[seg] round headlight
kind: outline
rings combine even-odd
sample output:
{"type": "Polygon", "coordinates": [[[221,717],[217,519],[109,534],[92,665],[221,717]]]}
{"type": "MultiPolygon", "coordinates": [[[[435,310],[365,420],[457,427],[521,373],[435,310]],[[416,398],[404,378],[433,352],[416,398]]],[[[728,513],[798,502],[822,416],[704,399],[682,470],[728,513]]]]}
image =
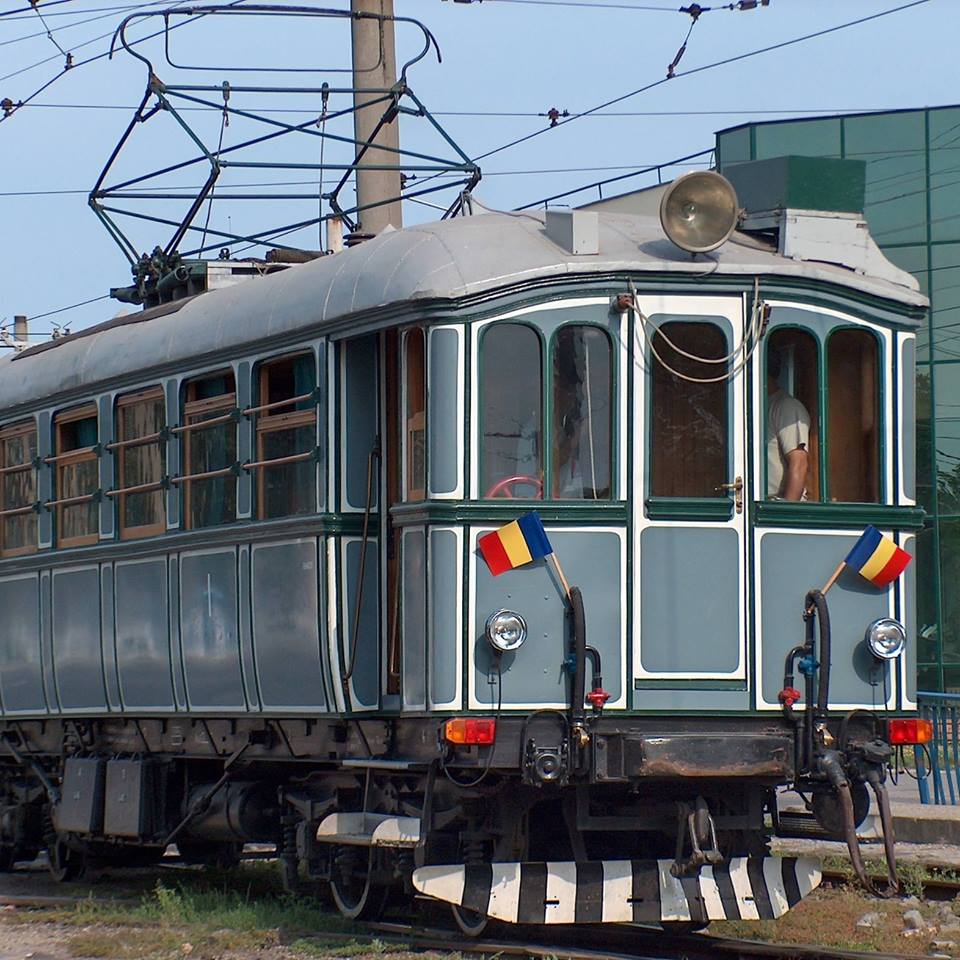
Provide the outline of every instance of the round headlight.
{"type": "Polygon", "coordinates": [[[892,660],[900,656],[903,651],[906,640],[905,628],[898,621],[888,618],[882,618],[871,624],[866,631],[865,641],[874,657],[881,660],[892,660]]]}
{"type": "Polygon", "coordinates": [[[495,612],[488,617],[485,628],[485,634],[488,641],[497,653],[503,653],[517,650],[525,641],[527,634],[527,626],[523,618],[520,614],[504,609],[495,612]]]}

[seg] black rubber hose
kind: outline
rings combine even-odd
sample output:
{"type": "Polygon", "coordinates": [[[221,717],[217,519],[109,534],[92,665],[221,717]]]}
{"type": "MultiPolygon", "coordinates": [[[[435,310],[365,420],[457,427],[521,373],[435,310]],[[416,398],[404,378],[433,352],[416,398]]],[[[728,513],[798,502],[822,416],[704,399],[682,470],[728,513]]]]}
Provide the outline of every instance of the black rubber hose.
{"type": "Polygon", "coordinates": [[[582,725],[585,717],[585,707],[586,639],[585,616],[582,595],[579,587],[571,587],[569,595],[573,649],[575,660],[575,667],[571,695],[571,723],[575,726],[582,725]]]}
{"type": "Polygon", "coordinates": [[[819,632],[817,654],[819,661],[817,700],[817,713],[820,718],[827,716],[829,700],[829,689],[831,666],[831,632],[829,614],[825,598],[820,590],[812,590],[807,593],[805,600],[805,609],[809,617],[811,608],[815,609],[819,632]]]}

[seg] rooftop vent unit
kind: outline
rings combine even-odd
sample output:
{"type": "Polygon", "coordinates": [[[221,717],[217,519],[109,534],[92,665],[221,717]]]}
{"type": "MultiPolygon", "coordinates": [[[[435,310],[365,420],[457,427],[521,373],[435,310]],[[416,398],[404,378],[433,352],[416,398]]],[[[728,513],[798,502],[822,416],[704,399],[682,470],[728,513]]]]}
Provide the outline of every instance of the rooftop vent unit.
{"type": "Polygon", "coordinates": [[[831,263],[916,290],[919,286],[914,278],[888,261],[870,235],[864,215],[865,161],[799,156],[785,156],[723,167],[723,173],[733,186],[743,210],[739,230],[769,241],[781,255],[798,260],[831,263]]]}

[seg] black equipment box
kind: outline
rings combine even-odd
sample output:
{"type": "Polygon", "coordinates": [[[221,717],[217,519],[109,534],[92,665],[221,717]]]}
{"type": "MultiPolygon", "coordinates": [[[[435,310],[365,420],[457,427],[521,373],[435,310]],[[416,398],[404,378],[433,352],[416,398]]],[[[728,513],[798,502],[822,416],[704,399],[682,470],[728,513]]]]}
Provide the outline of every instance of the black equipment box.
{"type": "Polygon", "coordinates": [[[57,807],[55,821],[58,831],[85,834],[100,834],[102,825],[105,770],[105,761],[101,758],[82,758],[72,757],[65,760],[60,802],[57,807]]]}
{"type": "Polygon", "coordinates": [[[154,831],[154,781],[155,765],[152,761],[114,759],[106,763],[106,790],[103,833],[108,836],[139,838],[150,836],[154,831]]]}

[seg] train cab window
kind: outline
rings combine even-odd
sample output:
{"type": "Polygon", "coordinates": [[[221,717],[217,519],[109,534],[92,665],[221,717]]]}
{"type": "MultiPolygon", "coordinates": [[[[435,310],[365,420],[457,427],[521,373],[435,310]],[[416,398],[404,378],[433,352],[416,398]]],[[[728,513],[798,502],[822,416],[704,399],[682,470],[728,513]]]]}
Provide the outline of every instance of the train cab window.
{"type": "Polygon", "coordinates": [[[256,463],[249,466],[256,470],[257,516],[262,519],[307,514],[316,511],[316,445],[317,415],[315,389],[316,383],[315,360],[310,353],[263,362],[257,370],[258,404],[251,412],[256,418],[256,463]]]}
{"type": "Polygon", "coordinates": [[[236,519],[236,494],[237,422],[235,417],[236,399],[233,372],[221,372],[191,381],[186,386],[183,425],[176,430],[182,434],[182,459],[185,474],[175,479],[183,488],[183,512],[186,528],[193,529],[230,522],[236,519]]]}
{"type": "Polygon", "coordinates": [[[422,500],[425,496],[426,478],[426,416],[425,339],[423,330],[415,329],[407,332],[405,339],[405,364],[404,369],[405,381],[405,494],[408,501],[422,500]]]}
{"type": "Polygon", "coordinates": [[[98,492],[99,488],[98,423],[96,406],[91,405],[55,415],[55,455],[52,461],[55,467],[55,498],[52,505],[56,507],[56,545],[63,547],[88,545],[97,542],[99,527],[98,492]]]}
{"type": "Polygon", "coordinates": [[[541,342],[536,330],[523,324],[499,322],[490,325],[481,340],[480,351],[482,448],[480,465],[481,489],[483,497],[505,497],[539,499],[543,497],[542,368],[541,342]]]}
{"type": "Polygon", "coordinates": [[[552,353],[552,494],[554,498],[584,500],[610,499],[611,494],[611,425],[612,409],[611,343],[607,333],[595,327],[570,325],[561,328],[553,342],[552,353]]]}
{"type": "Polygon", "coordinates": [[[766,349],[765,460],[767,498],[784,501],[821,500],[820,475],[818,348],[813,335],[803,330],[788,328],[776,330],[768,337],[766,349]]]}
{"type": "Polygon", "coordinates": [[[151,389],[117,399],[116,425],[117,439],[111,446],[115,453],[117,489],[114,494],[117,502],[121,540],[161,534],[166,529],[166,495],[163,483],[166,472],[166,418],[164,397],[161,387],[151,389]]]}
{"type": "Polygon", "coordinates": [[[880,499],[878,349],[876,337],[864,330],[842,329],[832,333],[827,342],[827,378],[829,405],[828,428],[828,494],[831,501],[875,503],[880,499]]]}
{"type": "Polygon", "coordinates": [[[0,556],[9,557],[34,552],[37,548],[37,516],[35,504],[37,494],[35,460],[37,453],[37,432],[33,420],[0,428],[0,556]]]}
{"type": "Polygon", "coordinates": [[[671,321],[662,324],[651,339],[651,369],[650,490],[653,497],[712,498],[726,496],[720,485],[728,482],[729,440],[728,385],[726,381],[700,382],[719,376],[725,365],[704,363],[685,354],[710,360],[724,358],[729,350],[724,334],[716,324],[696,321],[671,321]]]}

